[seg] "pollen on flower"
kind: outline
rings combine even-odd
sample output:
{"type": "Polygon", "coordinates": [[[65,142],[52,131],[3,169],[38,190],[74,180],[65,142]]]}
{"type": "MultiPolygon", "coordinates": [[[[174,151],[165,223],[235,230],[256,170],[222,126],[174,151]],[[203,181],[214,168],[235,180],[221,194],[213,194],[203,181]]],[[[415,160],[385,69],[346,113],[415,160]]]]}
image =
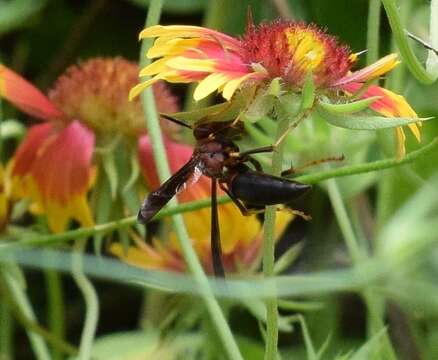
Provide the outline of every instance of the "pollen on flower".
{"type": "Polygon", "coordinates": [[[241,40],[244,51],[244,57],[248,62],[261,64],[268,72],[271,77],[282,77],[288,85],[294,88],[298,88],[302,86],[305,80],[307,73],[312,72],[314,76],[314,82],[319,87],[329,86],[333,81],[346,75],[354,61],[349,48],[338,43],[335,37],[329,35],[314,25],[308,25],[298,22],[278,21],[274,23],[249,26],[247,33],[241,40]]]}
{"type": "MultiPolygon", "coordinates": [[[[121,132],[127,135],[137,135],[144,131],[145,124],[140,100],[128,101],[127,95],[129,91],[138,81],[138,67],[136,63],[119,58],[94,58],[78,65],[71,66],[57,81],[49,94],[49,98],[71,119],[79,119],[89,127],[97,132],[121,132]]],[[[157,82],[153,88],[156,100],[158,111],[174,112],[178,110],[176,99],[169,91],[163,83],[157,82]]]]}

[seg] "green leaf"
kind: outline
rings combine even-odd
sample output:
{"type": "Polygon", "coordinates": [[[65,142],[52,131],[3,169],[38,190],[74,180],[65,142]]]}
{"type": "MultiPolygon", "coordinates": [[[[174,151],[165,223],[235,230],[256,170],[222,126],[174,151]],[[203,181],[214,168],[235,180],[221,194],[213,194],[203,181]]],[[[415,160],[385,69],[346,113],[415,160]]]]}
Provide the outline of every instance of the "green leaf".
{"type": "MultiPolygon", "coordinates": [[[[264,323],[266,323],[267,319],[266,311],[266,307],[265,303],[261,300],[253,299],[244,299],[243,304],[253,316],[264,323]]],[[[278,323],[278,330],[285,332],[292,332],[293,328],[288,318],[284,316],[279,316],[278,323]]]]}
{"type": "Polygon", "coordinates": [[[427,118],[391,118],[380,116],[348,116],[340,114],[336,115],[327,111],[319,105],[316,109],[316,114],[331,124],[338,127],[355,130],[373,130],[391,128],[426,121],[432,119],[431,117],[427,118]]]}
{"type": "MultiPolygon", "coordinates": [[[[128,332],[114,333],[97,338],[92,349],[92,358],[112,360],[120,359],[131,360],[143,358],[146,359],[172,359],[183,358],[187,359],[193,356],[202,344],[202,337],[197,334],[189,335],[169,336],[169,339],[161,339],[158,332],[150,331],[132,331],[128,332]]],[[[76,357],[70,359],[77,359],[76,357]]]]}
{"type": "Polygon", "coordinates": [[[210,121],[223,121],[232,120],[236,118],[239,114],[241,105],[240,101],[234,101],[232,102],[227,102],[203,108],[197,109],[191,111],[174,113],[163,113],[164,115],[169,116],[181,121],[186,122],[196,122],[200,120],[208,119],[210,121]]]}
{"type": "MultiPolygon", "coordinates": [[[[111,191],[109,181],[105,173],[106,172],[100,172],[98,175],[97,181],[92,193],[92,202],[94,210],[96,223],[99,224],[109,221],[110,217],[111,209],[113,201],[112,200],[111,191]]],[[[94,250],[96,254],[101,254],[102,242],[104,234],[95,234],[93,237],[94,250]]]]}
{"type": "Polygon", "coordinates": [[[279,274],[289,267],[297,258],[299,254],[300,254],[303,247],[303,243],[298,243],[293,246],[292,246],[275,262],[274,267],[274,274],[279,274]]]}
{"type": "Polygon", "coordinates": [[[333,104],[323,101],[319,101],[318,105],[319,105],[325,110],[330,113],[337,114],[349,114],[362,111],[367,109],[373,102],[381,98],[380,96],[375,96],[355,101],[346,103],[338,104],[333,104]]]}
{"type": "Polygon", "coordinates": [[[118,181],[118,174],[115,162],[114,156],[112,152],[109,152],[103,156],[102,163],[104,171],[108,179],[110,186],[112,199],[114,200],[115,199],[117,195],[118,181]]]}
{"type": "Polygon", "coordinates": [[[12,138],[17,138],[19,139],[23,137],[26,131],[26,129],[24,125],[20,122],[16,120],[10,119],[6,120],[5,120],[0,123],[0,135],[3,140],[5,139],[12,138]]]}
{"type": "Polygon", "coordinates": [[[378,350],[382,345],[382,339],[383,335],[387,332],[385,327],[378,332],[368,341],[357,350],[349,359],[350,360],[367,360],[371,359],[371,355],[375,352],[379,351],[378,350]]]}
{"type": "Polygon", "coordinates": [[[302,92],[302,100],[301,109],[304,110],[310,109],[313,105],[315,100],[315,86],[313,80],[313,75],[312,71],[309,71],[306,77],[302,92]]]}
{"type": "Polygon", "coordinates": [[[10,31],[16,28],[28,23],[26,20],[31,16],[39,12],[46,4],[48,0],[17,0],[13,1],[0,1],[0,34],[10,31]]]}

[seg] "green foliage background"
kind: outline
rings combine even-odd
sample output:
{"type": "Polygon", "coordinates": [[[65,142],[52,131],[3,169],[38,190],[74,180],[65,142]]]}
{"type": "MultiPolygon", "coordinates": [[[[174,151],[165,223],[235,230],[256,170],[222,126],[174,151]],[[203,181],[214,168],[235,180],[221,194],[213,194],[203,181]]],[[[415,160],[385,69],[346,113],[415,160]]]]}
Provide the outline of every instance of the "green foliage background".
{"type": "MultiPolygon", "coordinates": [[[[438,209],[437,174],[438,152],[436,148],[407,165],[371,173],[347,177],[335,182],[321,182],[302,206],[314,217],[311,223],[296,222],[291,226],[285,248],[302,239],[302,250],[293,254],[294,262],[285,275],[272,280],[246,279],[230,283],[225,291],[221,284],[212,283],[214,293],[220,297],[222,306],[245,359],[263,359],[263,332],[265,316],[262,299],[276,286],[281,295],[280,352],[283,359],[438,359],[438,258],[437,245],[438,209]],[[352,235],[359,245],[361,255],[357,260],[348,249],[352,235]]],[[[160,359],[225,358],[225,353],[198,295],[199,290],[189,277],[137,271],[121,264],[90,255],[82,259],[85,273],[91,276],[100,301],[99,318],[96,340],[82,326],[82,321],[90,316],[91,303],[84,303],[69,274],[58,277],[54,274],[68,272],[75,258],[65,253],[25,252],[26,243],[48,245],[52,238],[41,236],[21,238],[11,247],[10,243],[0,244],[0,256],[8,256],[16,249],[13,265],[10,258],[1,257],[2,283],[0,294],[0,359],[45,358],[37,342],[28,342],[25,331],[33,331],[49,344],[49,358],[65,358],[65,353],[75,354],[83,336],[89,336],[95,359],[127,359],[147,352],[160,359]],[[37,317],[31,323],[21,320],[8,299],[15,297],[29,302],[20,310],[32,308],[37,317]],[[52,335],[40,333],[42,328],[49,328],[52,335]]],[[[0,60],[45,90],[68,65],[96,56],[122,56],[135,61],[139,56],[138,32],[143,28],[149,0],[93,0],[89,1],[45,0],[0,0],[0,60]]],[[[253,9],[255,23],[279,18],[278,4],[287,5],[290,12],[281,14],[325,27],[356,52],[366,49],[369,2],[365,0],[299,0],[279,1],[257,0],[166,0],[160,24],[186,24],[205,25],[237,36],[245,30],[247,6],[253,9]]],[[[346,166],[392,157],[392,132],[361,133],[323,129],[311,134],[312,148],[306,148],[306,129],[293,135],[289,158],[300,161],[310,154],[312,158],[346,153],[346,166]]],[[[438,86],[420,84],[403,64],[384,81],[390,88],[403,94],[421,117],[438,116],[438,86]]],[[[426,40],[429,36],[430,2],[423,0],[398,0],[405,28],[426,40]]],[[[13,123],[3,122],[2,137],[21,135],[31,121],[3,102],[3,119],[18,120],[13,123]]],[[[381,13],[379,51],[381,56],[396,49],[385,13],[382,8],[381,13]]],[[[438,121],[432,120],[423,125],[423,143],[419,145],[409,138],[407,151],[413,151],[435,139],[438,129],[438,121]]],[[[3,145],[1,157],[4,163],[16,145],[7,140],[3,145]]],[[[188,109],[193,106],[183,87],[174,88],[188,109]]],[[[410,42],[423,64],[427,54],[420,45],[410,42]]],[[[77,233],[66,240],[89,234],[77,233]]]]}

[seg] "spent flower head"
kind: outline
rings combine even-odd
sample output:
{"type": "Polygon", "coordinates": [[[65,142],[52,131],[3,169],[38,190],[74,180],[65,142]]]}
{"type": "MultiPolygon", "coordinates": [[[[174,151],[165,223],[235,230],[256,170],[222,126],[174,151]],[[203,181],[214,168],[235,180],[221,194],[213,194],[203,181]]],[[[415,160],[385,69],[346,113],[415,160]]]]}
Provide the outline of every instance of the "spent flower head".
{"type": "MultiPolygon", "coordinates": [[[[116,141],[117,153],[128,152],[132,167],[136,167],[137,143],[140,137],[145,134],[143,113],[139,101],[131,102],[127,100],[129,89],[135,85],[138,68],[136,64],[120,58],[95,58],[71,67],[58,79],[47,97],[35,87],[10,69],[0,65],[0,95],[8,100],[21,110],[43,122],[30,127],[27,135],[15,153],[12,171],[15,186],[14,193],[21,197],[30,198],[34,203],[33,210],[46,214],[50,230],[57,232],[64,230],[67,226],[70,219],[74,219],[84,226],[90,226],[95,222],[87,196],[88,191],[96,182],[96,169],[99,177],[104,177],[107,168],[114,167],[118,170],[113,157],[114,142],[116,141]]],[[[176,100],[163,83],[157,83],[153,88],[159,112],[175,112],[178,108],[176,100]]],[[[116,185],[113,177],[112,202],[119,201],[117,171],[115,171],[116,185]]],[[[166,122],[163,129],[168,133],[173,133],[176,129],[166,122]]],[[[94,191],[100,191],[101,186],[94,191]]]]}

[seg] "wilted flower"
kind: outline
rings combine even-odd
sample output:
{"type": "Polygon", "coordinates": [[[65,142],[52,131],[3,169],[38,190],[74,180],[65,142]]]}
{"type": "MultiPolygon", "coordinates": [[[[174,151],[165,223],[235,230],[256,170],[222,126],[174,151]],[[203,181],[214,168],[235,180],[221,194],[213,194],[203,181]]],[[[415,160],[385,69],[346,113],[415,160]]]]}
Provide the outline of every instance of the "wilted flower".
{"type": "MultiPolygon", "coordinates": [[[[57,81],[47,97],[36,88],[10,69],[0,65],[0,95],[8,100],[21,110],[33,117],[44,120],[43,123],[31,126],[25,139],[16,151],[12,173],[15,182],[20,183],[16,188],[20,196],[31,198],[36,209],[46,214],[50,229],[55,232],[64,231],[70,219],[74,219],[84,226],[93,225],[93,218],[87,198],[87,193],[94,181],[96,167],[102,165],[102,160],[97,150],[110,147],[116,140],[123,139],[129,152],[135,150],[139,137],[145,133],[143,113],[139,101],[129,102],[127,98],[129,89],[136,83],[137,65],[120,58],[110,59],[96,58],[69,68],[57,81]]],[[[153,87],[159,111],[172,112],[177,110],[176,102],[163,83],[158,83],[153,87]]]]}
{"type": "MultiPolygon", "coordinates": [[[[233,203],[218,205],[218,210],[221,233],[222,258],[226,272],[241,272],[253,270],[259,263],[262,241],[262,225],[255,215],[244,217],[233,203]]],[[[111,245],[110,251],[132,265],[148,269],[157,269],[184,272],[186,267],[183,255],[174,233],[169,233],[165,240],[154,238],[151,244],[147,244],[142,241],[137,241],[137,246],[124,251],[122,245],[115,243],[111,245]]],[[[185,223],[193,246],[205,270],[209,273],[214,273],[211,258],[210,238],[210,226],[211,219],[209,207],[184,214],[185,223]]],[[[140,142],[140,159],[145,177],[151,188],[159,187],[159,183],[152,154],[152,148],[148,137],[143,137],[140,142]]],[[[176,172],[192,155],[193,149],[189,146],[166,140],[165,145],[172,172],[176,172]]],[[[181,202],[185,202],[202,199],[210,196],[210,180],[203,175],[196,183],[189,186],[177,196],[181,202]]],[[[276,238],[280,236],[293,216],[286,212],[279,212],[276,224],[276,238]]]]}
{"type": "MultiPolygon", "coordinates": [[[[396,54],[387,55],[375,63],[360,70],[352,72],[351,70],[357,59],[357,54],[352,53],[347,46],[339,44],[336,39],[314,25],[307,25],[301,22],[279,21],[256,26],[250,21],[245,35],[240,38],[234,38],[223,33],[202,27],[177,25],[171,26],[154,26],[144,29],[140,34],[140,38],[157,38],[147,54],[148,58],[158,59],[140,71],[140,75],[153,77],[132,89],[130,95],[131,99],[138,95],[144,88],[160,80],[179,83],[199,82],[193,94],[196,101],[201,99],[218,90],[226,100],[231,100],[236,91],[244,86],[269,84],[274,78],[280,78],[286,90],[300,92],[308,74],[312,74],[317,93],[337,97],[342,94],[348,98],[357,93],[363,98],[379,96],[369,107],[373,110],[387,117],[397,117],[418,118],[416,114],[403,97],[376,85],[366,86],[368,81],[379,78],[399,64],[396,54]]],[[[404,146],[405,136],[403,130],[400,126],[396,131],[398,142],[398,153],[401,157],[405,151],[404,146]]],[[[409,124],[410,128],[415,137],[420,141],[420,133],[417,124],[409,124]]]]}

